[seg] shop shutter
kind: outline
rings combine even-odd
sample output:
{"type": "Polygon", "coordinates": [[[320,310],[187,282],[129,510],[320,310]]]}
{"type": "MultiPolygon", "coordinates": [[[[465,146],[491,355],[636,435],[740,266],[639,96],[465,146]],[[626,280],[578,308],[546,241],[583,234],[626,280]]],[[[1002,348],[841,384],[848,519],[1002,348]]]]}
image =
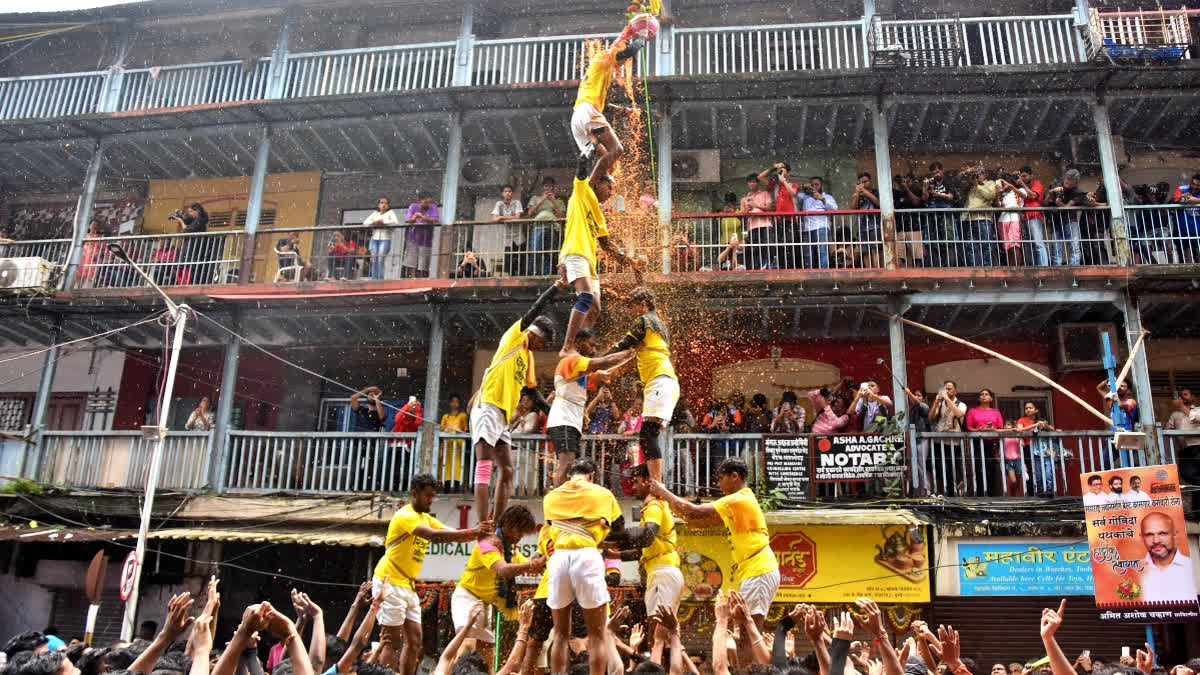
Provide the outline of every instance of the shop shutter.
{"type": "MultiPolygon", "coordinates": [[[[61,638],[68,642],[72,637],[83,637],[88,607],[88,600],[81,588],[59,588],[54,590],[53,610],[50,623],[59,629],[61,638]]],[[[105,646],[119,639],[124,612],[124,603],[120,599],[119,593],[116,589],[104,591],[101,598],[101,605],[96,624],[93,644],[97,646],[105,646]]]]}

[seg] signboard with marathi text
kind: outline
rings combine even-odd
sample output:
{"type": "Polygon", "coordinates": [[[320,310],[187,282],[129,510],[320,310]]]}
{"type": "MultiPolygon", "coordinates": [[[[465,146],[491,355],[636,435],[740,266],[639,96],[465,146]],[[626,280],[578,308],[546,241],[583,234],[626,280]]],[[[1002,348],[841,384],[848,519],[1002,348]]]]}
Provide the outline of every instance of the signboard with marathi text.
{"type": "MultiPolygon", "coordinates": [[[[779,563],[781,583],[774,601],[784,603],[811,602],[844,603],[865,596],[887,603],[930,602],[929,564],[926,545],[927,533],[923,525],[854,525],[772,526],[770,544],[779,563]]],[[[731,551],[725,529],[680,530],[678,541],[685,584],[683,601],[709,601],[721,588],[732,589],[732,566],[731,551]]]]}
{"type": "Polygon", "coordinates": [[[810,443],[813,456],[813,478],[815,482],[861,481],[880,478],[891,479],[904,476],[906,472],[904,434],[887,435],[875,434],[847,434],[843,435],[812,435],[810,443]]]}
{"type": "Polygon", "coordinates": [[[1086,543],[1036,542],[1023,542],[957,543],[959,596],[1091,595],[1093,590],[1089,550],[1086,543]]]}
{"type": "Polygon", "coordinates": [[[783,492],[789,500],[808,501],[811,495],[810,460],[809,436],[782,436],[764,435],[763,440],[763,449],[765,457],[765,471],[768,488],[783,492]]]}
{"type": "Polygon", "coordinates": [[[1200,615],[1176,465],[1154,466],[1081,474],[1085,518],[1089,542],[1096,603],[1101,621],[1124,623],[1162,623],[1200,620],[1200,615]]]}

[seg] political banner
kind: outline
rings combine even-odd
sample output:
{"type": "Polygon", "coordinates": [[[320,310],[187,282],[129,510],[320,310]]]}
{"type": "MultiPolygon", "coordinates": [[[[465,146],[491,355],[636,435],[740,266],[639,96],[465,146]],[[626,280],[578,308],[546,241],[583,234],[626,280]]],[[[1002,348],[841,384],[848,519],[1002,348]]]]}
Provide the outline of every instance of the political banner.
{"type": "Polygon", "coordinates": [[[904,476],[906,472],[906,457],[903,434],[888,435],[872,434],[847,434],[843,435],[812,435],[810,443],[814,455],[813,478],[815,482],[862,481],[876,479],[890,479],[904,476]]]}
{"type": "Polygon", "coordinates": [[[808,436],[777,436],[765,435],[763,440],[766,480],[769,489],[782,491],[790,500],[805,501],[810,500],[810,445],[808,436]]]}
{"type": "Polygon", "coordinates": [[[1200,620],[1200,613],[1176,465],[1161,465],[1081,474],[1085,519],[1088,535],[1096,603],[1101,621],[1124,623],[1164,623],[1200,620]]]}

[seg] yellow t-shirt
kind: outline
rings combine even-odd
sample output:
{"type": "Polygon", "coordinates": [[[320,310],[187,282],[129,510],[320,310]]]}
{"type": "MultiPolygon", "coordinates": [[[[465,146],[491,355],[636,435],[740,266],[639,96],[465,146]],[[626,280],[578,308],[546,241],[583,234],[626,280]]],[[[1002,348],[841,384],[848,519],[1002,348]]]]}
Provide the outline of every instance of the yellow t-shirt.
{"type": "Polygon", "coordinates": [[[778,569],[777,561],[769,545],[769,534],[764,515],[753,492],[747,487],[713,502],[713,506],[717,511],[729,532],[728,540],[733,553],[734,572],[733,585],[738,586],[744,579],[765,574],[778,569]]]}
{"type": "Polygon", "coordinates": [[[386,539],[387,550],[375,568],[375,576],[381,579],[388,578],[391,584],[402,587],[413,588],[412,582],[419,576],[429,541],[413,534],[417,526],[424,525],[434,529],[445,529],[445,525],[438,521],[431,513],[417,513],[409,503],[397,511],[390,522],[386,539]]]}
{"type": "Polygon", "coordinates": [[[575,177],[572,194],[568,201],[563,243],[559,256],[560,261],[568,255],[579,255],[588,260],[592,276],[597,276],[597,251],[599,238],[608,236],[605,218],[596,195],[588,180],[575,177]]]}
{"type": "Polygon", "coordinates": [[[669,508],[664,500],[654,500],[642,508],[641,517],[641,525],[645,526],[650,523],[658,524],[659,531],[652,544],[643,549],[640,564],[643,569],[648,573],[654,568],[665,565],[679,567],[680,559],[676,545],[677,540],[674,521],[669,508]]]}
{"type": "Polygon", "coordinates": [[[611,491],[581,478],[574,478],[548,493],[544,499],[544,515],[547,521],[568,521],[577,520],[595,523],[585,526],[591,537],[569,532],[561,527],[554,543],[556,549],[596,548],[608,535],[611,524],[621,515],[620,506],[611,491]]]}
{"type": "Polygon", "coordinates": [[[627,333],[638,341],[636,350],[639,374],[642,384],[648,384],[656,377],[664,375],[677,380],[676,373],[670,359],[669,339],[666,328],[655,312],[648,312],[640,317],[627,333]]]}
{"type": "Polygon", "coordinates": [[[519,318],[502,336],[482,385],[482,402],[491,404],[505,412],[506,421],[518,405],[522,389],[527,386],[536,387],[537,383],[532,352],[528,349],[525,335],[519,318]]]}
{"type": "Polygon", "coordinates": [[[440,423],[443,431],[450,432],[466,432],[468,429],[468,415],[464,412],[459,412],[458,414],[452,415],[448,413],[443,415],[440,423]]]}
{"type": "MultiPolygon", "coordinates": [[[[486,603],[495,606],[507,615],[516,611],[516,607],[508,608],[503,598],[499,597],[496,573],[491,569],[494,564],[503,560],[503,552],[490,541],[477,542],[473,550],[458,584],[486,603]]],[[[529,560],[514,550],[512,558],[512,563],[523,563],[529,560]]]]}
{"type": "Polygon", "coordinates": [[[547,559],[547,569],[544,570],[538,585],[533,596],[534,599],[544,599],[548,597],[548,561],[554,550],[554,539],[557,537],[558,531],[550,525],[546,524],[541,527],[539,531],[537,546],[538,553],[547,559]]]}
{"type": "Polygon", "coordinates": [[[616,64],[616,55],[607,50],[602,52],[598,52],[591,60],[579,85],[575,107],[584,102],[591,102],[602,114],[606,104],[607,93],[611,84],[616,64]]]}

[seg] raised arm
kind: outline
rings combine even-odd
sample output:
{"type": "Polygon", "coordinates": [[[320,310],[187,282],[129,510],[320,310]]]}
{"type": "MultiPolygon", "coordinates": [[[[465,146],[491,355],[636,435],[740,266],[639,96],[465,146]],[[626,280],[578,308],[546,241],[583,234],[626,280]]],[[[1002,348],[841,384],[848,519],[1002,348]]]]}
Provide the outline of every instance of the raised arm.
{"type": "Polygon", "coordinates": [[[242,656],[250,644],[256,632],[266,626],[265,615],[266,609],[261,605],[251,605],[244,610],[242,620],[223,652],[217,664],[212,671],[212,675],[234,675],[240,664],[242,656]]]}
{"type": "Polygon", "coordinates": [[[623,528],[620,532],[610,532],[605,542],[639,552],[653,542],[659,531],[659,526],[656,522],[644,525],[623,528]]]}
{"type": "Polygon", "coordinates": [[[681,516],[691,525],[720,524],[720,516],[713,504],[694,504],[670,492],[661,482],[653,481],[651,485],[651,493],[656,497],[666,500],[673,511],[681,516]]]}
{"type": "Polygon", "coordinates": [[[485,605],[481,602],[477,602],[472,606],[466,623],[458,631],[442,653],[432,675],[448,675],[452,669],[462,645],[470,631],[470,627],[474,625],[483,611],[485,605]]]}
{"type": "Polygon", "coordinates": [[[730,602],[726,593],[718,592],[714,607],[715,618],[712,642],[712,669],[713,675],[729,675],[728,654],[727,642],[728,638],[728,625],[731,615],[730,602]]]}
{"type": "Polygon", "coordinates": [[[630,349],[641,343],[645,337],[647,329],[645,316],[643,315],[638,317],[618,343],[609,350],[609,354],[613,354],[621,351],[630,349]]]}
{"type": "Polygon", "coordinates": [[[336,635],[340,639],[347,642],[350,640],[358,615],[362,609],[369,606],[371,602],[372,581],[365,581],[360,587],[336,635]]]}
{"type": "Polygon", "coordinates": [[[295,675],[314,675],[312,664],[294,623],[281,613],[273,608],[267,603],[263,603],[268,609],[265,616],[267,624],[267,630],[282,639],[287,657],[291,660],[295,675]]]}
{"type": "Polygon", "coordinates": [[[788,658],[786,644],[788,634],[796,625],[797,621],[802,621],[804,616],[804,605],[796,604],[790,613],[784,614],[777,623],[771,653],[771,664],[781,670],[786,666],[788,658]]]}
{"type": "Polygon", "coordinates": [[[187,629],[195,620],[187,615],[195,602],[187,591],[173,596],[168,602],[167,611],[167,617],[162,628],[156,636],[154,640],[128,668],[129,672],[150,673],[160,658],[183,631],[187,629]]]}
{"type": "Polygon", "coordinates": [[[520,326],[521,330],[526,330],[541,313],[545,307],[549,302],[562,287],[556,282],[540,294],[533,305],[529,309],[522,317],[520,326]]]}
{"type": "MultiPolygon", "coordinates": [[[[504,664],[495,675],[510,675],[519,671],[524,661],[527,644],[529,640],[529,632],[533,616],[533,600],[526,600],[520,607],[518,611],[518,629],[512,650],[504,664]]],[[[469,621],[468,625],[472,625],[469,621]]]]}
{"type": "Polygon", "coordinates": [[[361,653],[367,646],[375,626],[377,614],[389,591],[389,585],[386,581],[381,586],[379,594],[374,597],[365,617],[355,633],[346,650],[337,664],[337,673],[349,673],[354,672],[361,653]]]}
{"type": "Polygon", "coordinates": [[[443,543],[448,542],[463,542],[476,541],[483,537],[490,535],[495,531],[494,525],[489,521],[485,521],[472,528],[458,529],[443,528],[435,529],[425,525],[418,525],[413,531],[413,535],[433,542],[443,543]]]}
{"type": "Polygon", "coordinates": [[[810,605],[804,605],[804,631],[813,647],[816,658],[819,663],[819,675],[830,675],[831,657],[826,643],[829,637],[826,631],[827,625],[823,613],[810,605]]]}
{"type": "Polygon", "coordinates": [[[875,602],[867,598],[859,598],[855,603],[865,616],[854,615],[854,620],[857,625],[873,635],[876,643],[880,645],[880,652],[885,675],[904,675],[904,669],[900,659],[892,644],[884,626],[882,612],[875,602]]]}
{"type": "Polygon", "coordinates": [[[1060,601],[1060,605],[1057,612],[1048,608],[1043,609],[1040,625],[1040,632],[1050,663],[1053,675],[1074,675],[1075,670],[1057,642],[1055,633],[1062,624],[1067,600],[1065,598],[1060,601]]]}
{"type": "Polygon", "coordinates": [[[590,359],[587,371],[588,373],[606,369],[610,367],[619,365],[623,363],[634,356],[634,352],[631,348],[602,356],[590,359]]]}
{"type": "Polygon", "coordinates": [[[299,593],[300,598],[304,605],[307,614],[310,618],[312,626],[312,635],[309,647],[309,658],[314,669],[325,670],[326,652],[327,642],[324,619],[323,609],[318,605],[305,593],[299,593]]]}

